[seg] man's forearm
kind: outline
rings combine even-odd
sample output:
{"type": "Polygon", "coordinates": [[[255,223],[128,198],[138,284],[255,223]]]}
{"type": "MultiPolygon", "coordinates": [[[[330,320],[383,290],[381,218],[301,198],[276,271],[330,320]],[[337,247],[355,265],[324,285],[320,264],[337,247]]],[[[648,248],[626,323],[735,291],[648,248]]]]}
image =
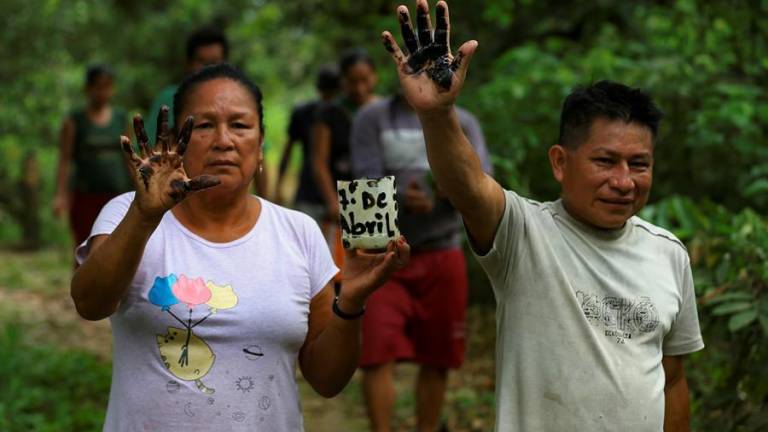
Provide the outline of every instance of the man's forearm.
{"type": "Polygon", "coordinates": [[[105,318],[112,314],[125,294],[135,274],[149,238],[160,221],[146,221],[132,204],[125,217],[110,236],[94,250],[91,251],[87,259],[76,271],[72,279],[71,294],[80,315],[89,320],[96,320],[105,318]]]}
{"type": "Polygon", "coordinates": [[[664,432],[690,432],[690,414],[689,393],[686,378],[682,377],[672,384],[665,387],[665,404],[664,427],[664,432]]]}
{"type": "Polygon", "coordinates": [[[419,114],[426,142],[428,159],[436,182],[457,210],[464,215],[470,214],[477,210],[477,203],[483,200],[483,187],[486,177],[479,159],[474,149],[463,132],[455,108],[450,110],[427,114],[419,114]]]}
{"type": "Polygon", "coordinates": [[[426,143],[428,159],[436,181],[457,207],[467,198],[476,193],[475,189],[478,182],[485,175],[478,157],[462,130],[455,109],[451,109],[443,112],[419,115],[422,125],[426,143]]]}

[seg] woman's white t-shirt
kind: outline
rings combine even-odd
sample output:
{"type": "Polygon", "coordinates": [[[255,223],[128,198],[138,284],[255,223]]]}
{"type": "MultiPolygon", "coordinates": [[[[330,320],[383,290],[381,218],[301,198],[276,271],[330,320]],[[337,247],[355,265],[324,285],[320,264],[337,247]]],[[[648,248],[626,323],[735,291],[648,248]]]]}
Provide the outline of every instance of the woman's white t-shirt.
{"type": "MultiPolygon", "coordinates": [[[[254,196],[262,203],[262,212],[255,226],[243,237],[229,243],[212,243],[190,232],[168,211],[150,238],[129,290],[118,309],[110,318],[114,338],[112,382],[104,431],[256,431],[302,431],[303,422],[295,378],[296,361],[307,333],[310,300],[338,273],[317,223],[304,214],[283,208],[254,196]]],[[[124,217],[134,197],[134,193],[125,193],[104,206],[93,227],[91,237],[112,232],[124,217]]],[[[83,263],[88,251],[88,240],[77,249],[77,260],[83,263]]]]}

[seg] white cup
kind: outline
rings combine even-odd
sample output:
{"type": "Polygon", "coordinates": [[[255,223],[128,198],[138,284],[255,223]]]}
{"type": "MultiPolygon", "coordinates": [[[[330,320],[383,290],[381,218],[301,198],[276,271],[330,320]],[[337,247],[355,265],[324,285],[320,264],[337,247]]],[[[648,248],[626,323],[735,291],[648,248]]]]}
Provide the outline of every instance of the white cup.
{"type": "Polygon", "coordinates": [[[366,178],[349,181],[337,181],[337,191],[339,200],[340,220],[342,235],[342,243],[346,249],[356,248],[363,249],[384,249],[390,241],[399,237],[400,233],[398,227],[398,208],[394,176],[387,176],[379,179],[370,179],[366,178]]]}

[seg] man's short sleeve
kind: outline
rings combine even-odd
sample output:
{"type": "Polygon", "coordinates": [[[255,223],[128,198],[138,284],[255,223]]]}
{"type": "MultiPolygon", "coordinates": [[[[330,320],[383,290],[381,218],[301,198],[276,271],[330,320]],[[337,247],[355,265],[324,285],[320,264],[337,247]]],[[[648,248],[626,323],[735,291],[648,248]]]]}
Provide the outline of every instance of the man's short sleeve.
{"type": "Polygon", "coordinates": [[[111,234],[124,218],[134,198],[135,192],[128,192],[112,199],[103,207],[95,221],[89,236],[84,242],[76,247],[75,257],[78,264],[82,264],[88,256],[90,246],[90,242],[93,237],[100,235],[107,235],[111,234]]]}
{"type": "Polygon", "coordinates": [[[663,355],[668,356],[682,355],[701,350],[704,346],[699,324],[696,303],[692,274],[689,260],[686,255],[683,268],[682,288],[681,292],[682,298],[680,311],[674,321],[670,330],[664,339],[662,349],[663,355]]]}
{"type": "Polygon", "coordinates": [[[506,190],[505,195],[506,203],[504,213],[497,229],[491,249],[485,254],[481,256],[471,247],[472,252],[488,275],[499,299],[499,290],[506,285],[512,263],[515,258],[520,240],[524,233],[526,216],[525,211],[528,204],[525,199],[513,192],[506,190]]]}

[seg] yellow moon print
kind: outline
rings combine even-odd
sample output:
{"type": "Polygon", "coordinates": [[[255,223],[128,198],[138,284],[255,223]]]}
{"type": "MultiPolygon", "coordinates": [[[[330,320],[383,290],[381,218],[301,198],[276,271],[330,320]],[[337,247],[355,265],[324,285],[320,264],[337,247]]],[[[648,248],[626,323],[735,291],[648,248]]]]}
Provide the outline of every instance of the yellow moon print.
{"type": "Polygon", "coordinates": [[[207,344],[201,339],[193,334],[188,334],[188,330],[172,327],[168,327],[166,335],[157,335],[157,341],[162,362],[171,374],[182,380],[195,382],[200,390],[206,393],[213,393],[213,390],[204,386],[200,379],[209,372],[215,360],[215,355],[207,344]],[[180,361],[183,357],[186,361],[180,361]]]}

